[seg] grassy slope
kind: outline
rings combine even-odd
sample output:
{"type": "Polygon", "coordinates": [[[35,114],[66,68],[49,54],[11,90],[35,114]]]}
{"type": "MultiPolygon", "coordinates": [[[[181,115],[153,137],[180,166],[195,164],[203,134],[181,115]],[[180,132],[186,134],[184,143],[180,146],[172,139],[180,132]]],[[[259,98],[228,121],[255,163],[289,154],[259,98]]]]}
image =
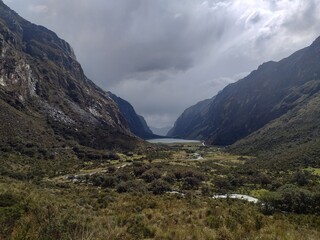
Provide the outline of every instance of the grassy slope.
{"type": "MultiPolygon", "coordinates": [[[[24,181],[13,175],[0,177],[0,239],[158,239],[316,239],[320,239],[319,218],[316,214],[291,214],[275,213],[271,215],[263,214],[259,206],[236,200],[221,200],[208,198],[215,192],[232,192],[261,194],[261,188],[266,192],[272,191],[278,181],[281,185],[291,182],[292,171],[278,173],[272,166],[266,167],[261,166],[252,157],[231,155],[216,148],[210,148],[194,145],[172,145],[156,152],[146,152],[141,155],[127,156],[120,154],[120,158],[110,161],[82,159],[84,160],[67,161],[69,166],[62,166],[60,161],[49,161],[47,165],[40,165],[43,172],[55,169],[52,175],[34,171],[31,173],[37,177],[24,181]],[[153,179],[145,178],[146,172],[159,171],[161,180],[169,181],[172,189],[182,191],[186,195],[174,194],[152,194],[153,179]],[[70,174],[82,174],[84,182],[76,184],[64,177],[70,174]],[[191,175],[201,179],[200,184],[190,188],[184,184],[190,180],[191,175]],[[121,194],[118,190],[120,185],[130,187],[121,194]],[[194,156],[195,151],[205,158],[197,161],[194,156]],[[119,179],[112,187],[106,179],[119,179]],[[270,176],[270,181],[259,182],[261,177],[270,176]],[[139,185],[130,184],[139,182],[139,185]]],[[[23,172],[30,167],[35,169],[39,163],[44,163],[36,159],[28,158],[18,162],[26,168],[16,168],[16,172],[23,172]]],[[[305,188],[313,189],[318,178],[313,174],[305,188]]],[[[12,168],[18,166],[9,161],[12,168]]]]}
{"type": "Polygon", "coordinates": [[[246,138],[234,144],[231,148],[237,152],[244,154],[254,154],[267,157],[272,157],[282,161],[286,160],[294,162],[297,160],[306,164],[318,166],[320,165],[319,151],[320,143],[320,132],[319,128],[320,120],[320,94],[318,93],[312,98],[290,111],[286,114],[268,124],[261,129],[255,132],[246,138]]]}

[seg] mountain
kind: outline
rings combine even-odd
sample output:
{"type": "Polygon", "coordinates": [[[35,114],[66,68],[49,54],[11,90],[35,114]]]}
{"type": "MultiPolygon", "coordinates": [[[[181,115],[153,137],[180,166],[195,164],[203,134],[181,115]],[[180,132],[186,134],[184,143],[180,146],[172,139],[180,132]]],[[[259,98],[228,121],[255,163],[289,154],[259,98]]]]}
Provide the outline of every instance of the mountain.
{"type": "Polygon", "coordinates": [[[167,133],[167,136],[172,137],[179,137],[193,139],[201,139],[205,136],[202,136],[199,132],[199,130],[196,130],[204,120],[204,119],[208,113],[208,112],[210,105],[214,99],[214,98],[210,99],[207,99],[200,102],[192,106],[185,110],[175,123],[173,128],[167,133]]]}
{"type": "Polygon", "coordinates": [[[121,113],[122,113],[127,122],[132,133],[139,137],[143,139],[147,139],[156,138],[159,136],[154,135],[148,126],[144,118],[136,113],[133,107],[130,103],[123,99],[110,92],[109,93],[110,97],[112,98],[119,108],[121,113]]]}
{"type": "Polygon", "coordinates": [[[28,148],[27,144],[41,148],[58,148],[62,146],[82,146],[94,149],[131,149],[138,145],[141,141],[134,137],[130,131],[128,124],[109,94],[98,87],[86,77],[70,45],[58,37],[54,32],[26,21],[0,1],[0,109],[0,147],[7,149],[28,148]]]}
{"type": "MultiPolygon", "coordinates": [[[[196,111],[189,117],[189,121],[185,122],[177,120],[175,128],[170,134],[186,138],[196,138],[206,140],[206,144],[225,145],[230,145],[243,138],[260,129],[270,122],[290,113],[290,111],[296,111],[318,95],[320,88],[320,38],[318,38],[308,47],[298,51],[286,58],[278,62],[268,62],[263,64],[256,70],[252,72],[246,77],[224,88],[213,100],[209,107],[207,112],[199,119],[196,111]],[[192,130],[180,132],[178,129],[187,129],[188,123],[192,130]]],[[[319,126],[312,124],[315,129],[319,126]]]]}
{"type": "Polygon", "coordinates": [[[162,128],[152,127],[152,126],[150,127],[153,133],[161,136],[166,136],[168,133],[172,128],[173,127],[160,127],[162,128]]]}
{"type": "Polygon", "coordinates": [[[230,150],[242,154],[251,155],[253,154],[262,156],[266,159],[283,162],[283,161],[288,160],[296,164],[300,165],[302,164],[320,167],[320,85],[320,81],[311,81],[300,98],[296,100],[299,104],[282,116],[270,122],[263,127],[244,138],[238,141],[230,147],[230,150]],[[318,92],[310,96],[310,90],[318,92]]]}
{"type": "Polygon", "coordinates": [[[138,115],[139,118],[143,128],[145,132],[150,133],[148,134],[153,134],[152,130],[151,130],[146,121],[144,117],[140,115],[138,115]]]}

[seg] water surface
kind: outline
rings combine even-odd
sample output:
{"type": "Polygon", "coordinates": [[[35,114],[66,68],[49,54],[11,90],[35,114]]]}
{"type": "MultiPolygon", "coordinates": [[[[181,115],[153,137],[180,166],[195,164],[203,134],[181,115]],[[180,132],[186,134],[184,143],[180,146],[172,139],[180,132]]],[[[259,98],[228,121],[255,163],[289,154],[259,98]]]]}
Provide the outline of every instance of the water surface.
{"type": "Polygon", "coordinates": [[[201,141],[195,140],[178,139],[172,138],[160,138],[158,139],[153,139],[147,140],[148,142],[153,143],[161,143],[165,144],[174,143],[201,143],[201,141]]]}

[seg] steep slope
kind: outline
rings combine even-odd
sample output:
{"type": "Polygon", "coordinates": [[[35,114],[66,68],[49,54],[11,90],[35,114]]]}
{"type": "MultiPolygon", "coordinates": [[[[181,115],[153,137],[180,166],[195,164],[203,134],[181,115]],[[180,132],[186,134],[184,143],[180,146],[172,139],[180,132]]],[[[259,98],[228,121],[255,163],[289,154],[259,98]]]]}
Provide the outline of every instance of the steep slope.
{"type": "Polygon", "coordinates": [[[159,136],[154,135],[148,126],[144,118],[136,113],[133,107],[130,103],[110,92],[109,93],[110,97],[112,98],[119,108],[121,112],[126,120],[132,133],[141,138],[146,139],[156,138],[159,136]]]}
{"type": "Polygon", "coordinates": [[[168,132],[167,136],[172,137],[179,137],[193,139],[202,139],[205,137],[200,134],[201,129],[200,126],[203,121],[204,121],[210,107],[210,104],[213,102],[214,98],[213,98],[211,99],[204,100],[192,106],[185,110],[182,114],[176,121],[173,128],[168,132]]]}
{"type": "Polygon", "coordinates": [[[1,141],[4,145],[8,142],[14,142],[17,137],[23,142],[32,141],[44,147],[52,147],[53,143],[59,146],[67,142],[71,142],[96,149],[133,148],[138,141],[130,132],[127,123],[114,102],[106,92],[99,88],[85,76],[80,65],[77,61],[72,49],[68,43],[61,39],[53,32],[41,26],[35,25],[25,20],[0,1],[0,100],[1,112],[0,119],[2,123],[0,127],[1,141]]]}
{"type": "Polygon", "coordinates": [[[318,82],[320,74],[320,38],[317,38],[312,45],[293,54],[289,57],[277,62],[270,62],[262,64],[259,68],[243,79],[235,83],[229,85],[215,97],[201,123],[192,129],[190,133],[183,133],[182,137],[190,138],[195,137],[205,139],[208,144],[225,145],[229,145],[259,129],[271,121],[285,114],[290,110],[301,104],[301,101],[305,101],[319,91],[318,87],[309,87],[312,81],[318,82]]]}
{"type": "Polygon", "coordinates": [[[140,115],[138,115],[138,116],[143,127],[144,131],[150,134],[153,134],[152,130],[150,129],[144,117],[140,115]]]}
{"type": "MultiPolygon", "coordinates": [[[[311,98],[306,93],[302,93],[300,98],[295,101],[300,101],[299,105],[282,116],[272,121],[257,131],[251,134],[245,138],[237,142],[230,147],[230,150],[244,154],[253,154],[263,156],[264,158],[275,159],[288,160],[301,164],[311,165],[320,167],[320,92],[315,93],[311,98]]],[[[320,80],[318,81],[311,81],[305,92],[309,92],[313,89],[319,91],[320,87],[320,80]]]]}

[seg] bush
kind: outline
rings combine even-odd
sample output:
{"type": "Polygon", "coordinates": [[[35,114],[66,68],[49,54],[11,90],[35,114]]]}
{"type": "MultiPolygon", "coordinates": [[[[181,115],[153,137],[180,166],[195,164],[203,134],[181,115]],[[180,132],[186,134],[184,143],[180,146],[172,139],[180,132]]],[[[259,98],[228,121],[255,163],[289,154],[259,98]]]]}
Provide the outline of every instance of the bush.
{"type": "Polygon", "coordinates": [[[188,190],[194,189],[198,189],[201,183],[201,182],[198,178],[194,177],[188,177],[184,179],[182,188],[188,190]]]}
{"type": "Polygon", "coordinates": [[[137,165],[139,166],[134,166],[134,167],[133,171],[135,176],[138,177],[142,175],[143,173],[151,168],[149,165],[141,165],[143,166],[139,165],[141,166],[137,165]]]}
{"type": "Polygon", "coordinates": [[[146,187],[144,183],[140,180],[135,180],[133,181],[121,182],[117,187],[117,192],[120,193],[125,193],[129,192],[134,193],[145,193],[146,191],[146,187]]]}
{"type": "Polygon", "coordinates": [[[132,177],[130,174],[130,173],[122,171],[120,172],[118,172],[116,176],[119,181],[127,181],[133,178],[132,177]]]}
{"type": "Polygon", "coordinates": [[[107,171],[110,173],[115,173],[116,171],[116,167],[112,165],[110,166],[108,166],[107,171]]]}
{"type": "Polygon", "coordinates": [[[272,213],[275,211],[282,211],[295,213],[300,214],[305,214],[312,213],[310,214],[320,213],[320,192],[315,192],[313,193],[307,190],[298,187],[293,185],[288,184],[280,188],[275,192],[271,193],[265,195],[261,200],[264,204],[263,205],[263,211],[268,214],[272,213]]]}
{"type": "Polygon", "coordinates": [[[307,185],[312,182],[312,174],[310,172],[306,171],[298,171],[296,172],[295,172],[291,180],[291,183],[298,184],[296,185],[303,186],[307,185]]]}
{"type": "Polygon", "coordinates": [[[149,183],[155,180],[160,178],[161,176],[161,172],[160,174],[159,170],[155,169],[151,169],[147,171],[142,174],[141,177],[143,179],[147,182],[149,183]]]}
{"type": "Polygon", "coordinates": [[[171,190],[171,187],[169,183],[160,179],[153,181],[150,186],[149,189],[149,190],[153,192],[153,194],[162,194],[166,192],[171,190]]]}
{"type": "Polygon", "coordinates": [[[214,181],[214,185],[216,189],[220,191],[224,190],[228,190],[232,189],[232,187],[228,179],[223,177],[216,177],[214,181]]]}
{"type": "Polygon", "coordinates": [[[118,179],[116,177],[108,176],[106,177],[105,177],[101,185],[102,187],[107,188],[113,188],[117,185],[118,181],[118,179]]]}
{"type": "Polygon", "coordinates": [[[99,175],[93,175],[94,176],[91,176],[90,181],[90,183],[91,181],[94,186],[101,186],[104,181],[104,180],[103,176],[99,175]]]}
{"type": "Polygon", "coordinates": [[[202,173],[197,171],[191,170],[189,170],[185,172],[184,171],[183,176],[184,178],[191,177],[196,178],[200,181],[206,180],[205,179],[205,175],[202,173]]]}
{"type": "Polygon", "coordinates": [[[169,173],[165,175],[162,179],[167,182],[171,184],[173,184],[174,183],[176,179],[175,180],[175,175],[171,173],[169,173]]]}
{"type": "Polygon", "coordinates": [[[164,159],[169,158],[173,155],[172,154],[171,152],[162,151],[156,150],[158,151],[153,151],[149,152],[146,154],[146,158],[151,160],[158,159],[164,159]]]}

